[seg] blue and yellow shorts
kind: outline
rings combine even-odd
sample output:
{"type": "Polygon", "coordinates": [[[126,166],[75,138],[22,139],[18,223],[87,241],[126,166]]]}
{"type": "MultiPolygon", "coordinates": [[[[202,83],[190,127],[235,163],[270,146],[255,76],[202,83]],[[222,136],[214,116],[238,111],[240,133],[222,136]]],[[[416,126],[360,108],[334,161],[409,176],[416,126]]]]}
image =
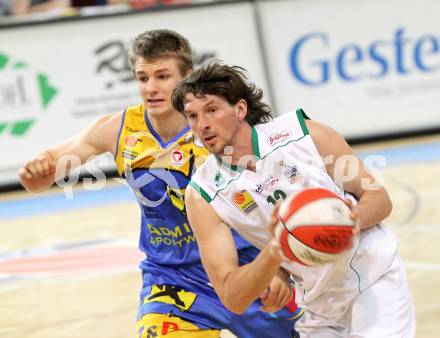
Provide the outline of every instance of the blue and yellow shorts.
{"type": "Polygon", "coordinates": [[[143,278],[144,286],[141,292],[141,300],[138,311],[137,338],[199,337],[214,338],[220,337],[220,329],[227,329],[240,338],[270,338],[297,337],[293,326],[302,313],[302,310],[297,308],[294,303],[275,313],[267,313],[260,310],[261,302],[256,300],[243,315],[238,315],[231,312],[222,305],[213,288],[209,285],[202,266],[198,264],[190,267],[178,268],[165,267],[156,265],[144,270],[143,278]]]}

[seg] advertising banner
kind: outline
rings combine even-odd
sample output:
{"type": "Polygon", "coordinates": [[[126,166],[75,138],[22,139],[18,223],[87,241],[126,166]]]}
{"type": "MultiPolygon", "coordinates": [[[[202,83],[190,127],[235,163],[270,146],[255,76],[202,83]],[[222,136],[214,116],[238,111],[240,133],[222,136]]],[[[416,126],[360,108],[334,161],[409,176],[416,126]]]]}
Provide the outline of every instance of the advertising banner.
{"type": "MultiPolygon", "coordinates": [[[[84,127],[103,114],[121,111],[127,106],[139,103],[137,87],[133,79],[127,53],[130,43],[134,37],[146,30],[164,28],[176,30],[189,39],[193,47],[195,63],[200,64],[210,59],[219,58],[230,64],[236,64],[247,68],[259,86],[266,87],[253,15],[252,3],[232,3],[221,6],[206,6],[175,10],[138,13],[126,15],[56,23],[48,23],[0,30],[0,139],[2,159],[0,163],[0,183],[18,182],[17,169],[27,160],[43,149],[57,145],[65,139],[81,131],[84,127]]],[[[111,160],[102,160],[100,165],[107,169],[112,168],[111,160]]]]}
{"type": "Polygon", "coordinates": [[[421,130],[425,128],[440,127],[440,24],[438,17],[440,2],[432,0],[372,0],[368,1],[336,0],[320,0],[274,1],[261,2],[262,22],[271,83],[274,90],[274,101],[280,113],[299,107],[303,108],[312,118],[329,124],[348,137],[362,137],[421,130]]]}

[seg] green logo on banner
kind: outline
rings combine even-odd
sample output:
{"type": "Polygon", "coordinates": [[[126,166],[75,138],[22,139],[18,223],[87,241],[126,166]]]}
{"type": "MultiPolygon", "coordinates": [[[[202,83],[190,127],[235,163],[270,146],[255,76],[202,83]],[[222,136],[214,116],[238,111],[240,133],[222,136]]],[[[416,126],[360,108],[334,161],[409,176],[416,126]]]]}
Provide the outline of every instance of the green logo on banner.
{"type": "Polygon", "coordinates": [[[30,97],[35,98],[38,102],[37,110],[43,112],[49,107],[58,93],[58,89],[52,85],[47,74],[32,71],[25,62],[12,60],[8,55],[0,52],[0,111],[6,111],[10,110],[12,115],[7,118],[0,116],[0,135],[7,133],[14,137],[22,137],[27,133],[35,122],[38,116],[35,116],[23,118],[20,113],[28,113],[29,105],[30,97]],[[1,76],[7,72],[9,76],[1,76]]]}
{"type": "Polygon", "coordinates": [[[51,86],[46,75],[42,74],[38,74],[37,77],[39,86],[40,94],[43,106],[45,108],[48,106],[51,101],[55,96],[57,92],[56,88],[51,86]]]}

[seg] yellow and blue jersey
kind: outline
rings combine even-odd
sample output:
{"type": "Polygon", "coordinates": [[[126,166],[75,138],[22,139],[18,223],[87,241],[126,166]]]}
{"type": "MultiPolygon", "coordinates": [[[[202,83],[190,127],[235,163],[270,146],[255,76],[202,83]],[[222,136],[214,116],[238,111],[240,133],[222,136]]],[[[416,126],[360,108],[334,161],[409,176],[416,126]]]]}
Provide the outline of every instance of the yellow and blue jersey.
{"type": "MultiPolygon", "coordinates": [[[[153,336],[159,328],[156,322],[151,323],[151,316],[160,314],[158,321],[168,320],[172,314],[189,322],[199,330],[227,328],[242,338],[261,336],[266,338],[292,337],[294,323],[300,314],[297,309],[291,310],[286,308],[274,315],[260,311],[261,302],[255,301],[243,316],[235,315],[223,307],[210,283],[201,263],[197,244],[185,212],[184,197],[185,189],[197,167],[201,165],[207,155],[206,149],[195,141],[188,125],[170,141],[164,142],[152,127],[145,110],[145,106],[142,104],[125,109],[118,137],[115,159],[119,175],[125,178],[133,191],[141,208],[141,225],[139,247],[146,255],[140,266],[143,271],[143,284],[138,312],[138,329],[139,337],[153,336]]],[[[233,231],[240,264],[250,263],[255,258],[259,251],[233,231]]],[[[182,325],[174,322],[172,325],[182,325]]]]}
{"type": "MultiPolygon", "coordinates": [[[[193,232],[187,221],[184,203],[184,193],[194,171],[204,160],[207,154],[207,150],[195,142],[188,124],[184,129],[168,142],[164,142],[152,127],[145,110],[145,106],[142,104],[125,109],[119,134],[115,160],[119,174],[125,178],[136,196],[142,211],[141,218],[140,249],[147,254],[147,259],[157,264],[174,265],[190,264],[200,260],[198,249],[193,232]]],[[[251,246],[246,242],[235,235],[238,249],[251,246]]]]}

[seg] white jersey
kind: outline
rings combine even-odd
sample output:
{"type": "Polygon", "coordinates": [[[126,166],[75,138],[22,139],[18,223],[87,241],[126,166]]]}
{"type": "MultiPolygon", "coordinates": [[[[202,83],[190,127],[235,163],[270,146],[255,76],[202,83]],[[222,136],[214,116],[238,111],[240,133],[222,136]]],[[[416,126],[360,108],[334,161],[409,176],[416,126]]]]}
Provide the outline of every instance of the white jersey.
{"type": "MultiPolygon", "coordinates": [[[[330,190],[343,198],[344,193],[333,181],[327,173],[322,160],[309,134],[304,120],[305,114],[300,109],[279,117],[268,123],[254,126],[252,130],[252,144],[256,162],[256,172],[245,169],[247,161],[243,159],[242,165],[232,167],[215,155],[211,155],[192,178],[190,185],[200,193],[212,206],[224,223],[235,229],[240,235],[261,250],[271,238],[268,229],[275,204],[289,195],[306,188],[319,187],[330,190]]],[[[329,318],[338,319],[342,317],[355,297],[363,290],[371,285],[388,269],[397,253],[398,240],[384,225],[380,224],[366,231],[362,231],[351,251],[336,262],[318,267],[309,267],[293,262],[283,262],[283,266],[293,273],[298,287],[298,302],[308,310],[329,318]]]]}

